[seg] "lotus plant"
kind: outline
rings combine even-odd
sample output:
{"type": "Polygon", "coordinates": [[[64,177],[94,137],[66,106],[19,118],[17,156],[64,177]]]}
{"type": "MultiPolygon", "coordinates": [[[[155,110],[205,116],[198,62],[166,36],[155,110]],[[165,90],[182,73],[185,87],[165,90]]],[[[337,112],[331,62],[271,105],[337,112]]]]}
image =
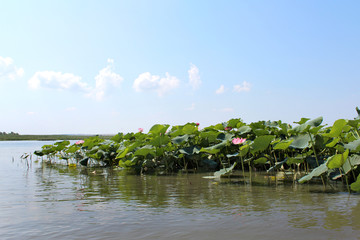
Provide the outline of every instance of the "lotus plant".
{"type": "Polygon", "coordinates": [[[238,145],[243,143],[247,140],[244,138],[234,138],[232,141],[232,142],[234,145],[238,145]]]}
{"type": "Polygon", "coordinates": [[[84,143],[84,140],[80,140],[78,141],[74,144],[79,145],[84,143]]]}

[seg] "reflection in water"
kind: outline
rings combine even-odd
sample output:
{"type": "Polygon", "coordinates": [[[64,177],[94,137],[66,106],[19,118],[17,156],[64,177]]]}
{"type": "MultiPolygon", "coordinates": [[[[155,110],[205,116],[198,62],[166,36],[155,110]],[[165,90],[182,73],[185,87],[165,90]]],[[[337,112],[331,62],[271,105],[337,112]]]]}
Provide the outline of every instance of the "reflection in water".
{"type": "Polygon", "coordinates": [[[93,169],[81,168],[70,168],[66,166],[54,166],[38,163],[28,169],[18,162],[11,163],[8,156],[2,156],[0,143],[0,160],[4,163],[0,183],[0,232],[3,239],[184,239],[336,239],[357,239],[360,232],[359,195],[348,195],[343,188],[328,194],[323,192],[322,186],[312,185],[284,184],[257,172],[252,176],[253,184],[245,184],[238,178],[216,180],[202,178],[207,174],[179,174],[168,176],[145,175],[141,176],[127,174],[121,170],[102,168],[93,169]]]}
{"type": "Polygon", "coordinates": [[[280,217],[294,228],[309,228],[340,229],[351,226],[353,230],[360,230],[360,220],[357,214],[360,207],[357,195],[350,195],[344,192],[332,193],[321,193],[322,186],[279,184],[275,182],[270,183],[267,179],[265,174],[258,173],[253,178],[253,185],[245,184],[237,179],[229,179],[213,180],[202,178],[207,174],[180,174],[165,176],[145,175],[141,176],[128,174],[124,171],[104,168],[92,169],[83,169],[69,168],[65,166],[47,166],[38,169],[36,173],[40,195],[44,201],[82,201],[76,205],[77,211],[92,211],[101,209],[107,205],[113,205],[112,202],[120,200],[122,204],[140,209],[155,209],[159,212],[180,211],[186,214],[194,214],[191,209],[196,209],[196,213],[203,212],[207,214],[244,217],[249,216],[268,217],[280,217]]]}

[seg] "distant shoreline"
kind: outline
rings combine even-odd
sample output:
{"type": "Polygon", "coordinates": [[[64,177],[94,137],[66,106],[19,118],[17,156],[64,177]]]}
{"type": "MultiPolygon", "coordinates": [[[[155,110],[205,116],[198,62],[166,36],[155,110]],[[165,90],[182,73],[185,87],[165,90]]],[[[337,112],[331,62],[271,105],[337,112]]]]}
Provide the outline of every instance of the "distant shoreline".
{"type": "Polygon", "coordinates": [[[89,137],[98,136],[104,139],[109,139],[114,135],[73,135],[69,134],[69,135],[64,134],[54,135],[12,135],[8,134],[10,135],[0,135],[0,141],[29,141],[33,140],[42,141],[47,141],[66,140],[79,140],[84,139],[89,137]]]}

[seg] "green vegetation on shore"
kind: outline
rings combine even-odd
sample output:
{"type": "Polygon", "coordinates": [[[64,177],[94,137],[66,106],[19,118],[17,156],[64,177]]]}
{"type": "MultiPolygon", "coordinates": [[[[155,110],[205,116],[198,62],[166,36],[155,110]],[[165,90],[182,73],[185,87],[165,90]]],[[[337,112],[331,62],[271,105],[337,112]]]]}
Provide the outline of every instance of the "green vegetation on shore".
{"type": "MultiPolygon", "coordinates": [[[[76,140],[83,139],[91,137],[93,137],[96,135],[70,135],[72,134],[66,135],[27,135],[13,134],[9,133],[11,134],[0,134],[0,141],[29,141],[33,140],[42,141],[48,141],[67,140],[76,140]]],[[[104,139],[109,139],[113,136],[109,135],[100,135],[98,136],[104,139]]]]}
{"type": "Polygon", "coordinates": [[[302,118],[295,126],[279,121],[260,121],[246,124],[240,118],[199,129],[199,123],[190,123],[171,127],[166,124],[156,124],[146,133],[140,128],[138,133],[119,133],[110,139],[106,139],[96,136],[83,139],[71,145],[69,141],[61,141],[51,145],[44,145],[42,149],[34,152],[37,156],[45,156],[49,162],[55,163],[59,160],[65,160],[69,166],[79,164],[86,166],[117,166],[134,171],[140,174],[153,172],[164,173],[171,173],[181,171],[216,171],[213,176],[217,178],[230,173],[234,169],[242,170],[245,182],[245,170],[249,172],[263,170],[269,173],[281,171],[300,176],[295,180],[301,183],[316,179],[321,180],[322,184],[331,186],[332,182],[340,180],[347,186],[349,191],[360,191],[360,149],[360,110],[356,108],[358,115],[354,120],[339,119],[331,126],[321,125],[324,119],[320,117],[314,119],[302,118]]]}

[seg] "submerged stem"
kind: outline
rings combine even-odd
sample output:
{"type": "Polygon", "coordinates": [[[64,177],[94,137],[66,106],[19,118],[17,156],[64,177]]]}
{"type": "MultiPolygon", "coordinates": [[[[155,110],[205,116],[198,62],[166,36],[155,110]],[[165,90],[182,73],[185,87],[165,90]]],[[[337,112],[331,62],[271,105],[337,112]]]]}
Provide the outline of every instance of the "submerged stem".
{"type": "MultiPolygon", "coordinates": [[[[315,145],[312,137],[310,132],[308,132],[308,133],[310,137],[312,148],[314,152],[315,159],[317,164],[317,167],[319,167],[319,164],[315,148],[314,144],[315,145]]],[[[325,187],[325,184],[323,176],[321,174],[321,178],[323,186],[325,187]]]]}
{"type": "Polygon", "coordinates": [[[244,182],[245,185],[245,176],[244,165],[243,158],[241,155],[241,161],[242,171],[244,182]]]}

